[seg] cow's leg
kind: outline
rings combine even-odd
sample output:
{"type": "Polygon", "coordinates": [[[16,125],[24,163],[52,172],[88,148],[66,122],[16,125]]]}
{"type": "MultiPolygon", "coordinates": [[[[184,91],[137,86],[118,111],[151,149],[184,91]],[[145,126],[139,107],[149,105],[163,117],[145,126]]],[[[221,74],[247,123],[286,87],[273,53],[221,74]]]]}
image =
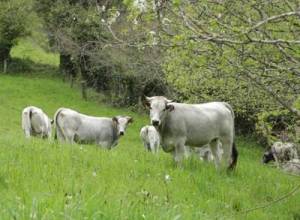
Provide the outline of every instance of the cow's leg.
{"type": "Polygon", "coordinates": [[[61,128],[57,126],[56,129],[56,135],[58,140],[61,141],[66,141],[66,139],[61,128]]]}
{"type": "Polygon", "coordinates": [[[224,168],[224,169],[229,167],[231,162],[232,148],[233,142],[231,138],[226,138],[228,137],[221,139],[222,145],[222,147],[223,151],[221,163],[222,163],[222,168],[224,168]]]}
{"type": "Polygon", "coordinates": [[[176,161],[177,166],[181,166],[181,164],[182,160],[185,155],[185,140],[183,139],[179,139],[175,146],[174,159],[175,163],[176,161]]]}
{"type": "Polygon", "coordinates": [[[72,144],[74,144],[74,141],[75,133],[71,130],[66,129],[64,132],[66,142],[72,144]]]}
{"type": "Polygon", "coordinates": [[[152,153],[155,154],[156,153],[156,149],[155,144],[152,140],[150,143],[150,148],[152,153]]]}
{"type": "Polygon", "coordinates": [[[220,168],[220,162],[221,158],[219,157],[219,153],[218,151],[220,142],[219,139],[216,139],[212,140],[209,144],[212,154],[213,154],[215,166],[218,171],[220,168]]]}
{"type": "Polygon", "coordinates": [[[114,146],[116,146],[109,141],[98,141],[98,144],[96,144],[103,148],[108,149],[110,149],[114,146]]]}
{"type": "Polygon", "coordinates": [[[159,149],[159,143],[157,141],[154,146],[155,148],[155,153],[158,153],[159,149]]]}

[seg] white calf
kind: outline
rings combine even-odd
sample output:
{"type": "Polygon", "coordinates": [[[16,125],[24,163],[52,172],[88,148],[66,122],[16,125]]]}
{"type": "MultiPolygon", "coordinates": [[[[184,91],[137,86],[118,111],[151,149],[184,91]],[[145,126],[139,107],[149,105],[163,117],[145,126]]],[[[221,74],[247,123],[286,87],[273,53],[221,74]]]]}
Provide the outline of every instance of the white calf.
{"type": "Polygon", "coordinates": [[[160,143],[160,139],[159,134],[156,130],[154,126],[151,126],[147,125],[142,128],[140,132],[140,136],[143,142],[145,149],[152,152],[153,153],[158,153],[160,143]]]}

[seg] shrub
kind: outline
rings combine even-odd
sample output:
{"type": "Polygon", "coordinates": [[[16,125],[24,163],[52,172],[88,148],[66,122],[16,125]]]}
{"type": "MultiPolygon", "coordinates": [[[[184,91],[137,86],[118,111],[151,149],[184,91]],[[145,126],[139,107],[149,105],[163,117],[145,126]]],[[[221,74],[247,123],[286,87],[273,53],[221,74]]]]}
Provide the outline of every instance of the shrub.
{"type": "Polygon", "coordinates": [[[300,125],[298,120],[297,122],[297,117],[288,111],[286,110],[274,110],[276,111],[258,113],[258,116],[256,126],[256,133],[259,140],[263,145],[267,146],[271,146],[274,142],[279,140],[285,142],[285,141],[294,142],[298,142],[299,144],[300,139],[298,131],[300,125]]]}

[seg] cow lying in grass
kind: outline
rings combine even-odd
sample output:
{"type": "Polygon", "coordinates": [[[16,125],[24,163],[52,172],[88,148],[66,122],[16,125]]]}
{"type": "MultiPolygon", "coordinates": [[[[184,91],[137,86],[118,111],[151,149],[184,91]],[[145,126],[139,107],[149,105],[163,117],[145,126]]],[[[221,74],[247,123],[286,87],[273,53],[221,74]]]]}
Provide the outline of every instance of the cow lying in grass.
{"type": "Polygon", "coordinates": [[[159,134],[156,130],[154,126],[148,125],[142,128],[140,132],[140,136],[143,142],[145,149],[153,153],[158,153],[159,148],[160,144],[160,139],[159,134]]]}
{"type": "Polygon", "coordinates": [[[117,116],[112,118],[104,117],[98,117],[90,116],[82,114],[70,109],[64,108],[59,108],[55,114],[54,119],[56,127],[56,137],[61,141],[65,141],[69,143],[75,143],[73,142],[84,143],[96,143],[96,144],[109,149],[117,145],[120,136],[124,135],[128,124],[133,122],[132,118],[128,116],[117,116]]]}
{"type": "Polygon", "coordinates": [[[299,157],[297,151],[296,145],[292,143],[288,143],[276,142],[264,153],[263,158],[263,163],[268,163],[271,161],[275,161],[277,167],[283,170],[283,171],[291,173],[300,175],[300,162],[299,157]]]}
{"type": "Polygon", "coordinates": [[[43,138],[51,138],[51,125],[53,122],[53,120],[50,120],[48,116],[44,113],[42,109],[39,108],[34,106],[29,106],[25,108],[24,108],[22,112],[22,128],[24,132],[26,137],[28,138],[32,136],[35,136],[43,138]]]}
{"type": "Polygon", "coordinates": [[[264,153],[263,158],[263,163],[267,163],[271,161],[275,161],[277,165],[278,164],[281,164],[288,161],[295,159],[299,159],[299,157],[297,151],[296,145],[292,143],[288,143],[276,142],[264,153]]]}
{"type": "MultiPolygon", "coordinates": [[[[214,157],[209,146],[207,145],[206,145],[202,147],[196,147],[192,149],[193,152],[200,160],[207,161],[209,162],[214,160],[214,157]]],[[[218,145],[217,153],[219,158],[222,158],[223,151],[221,147],[219,146],[218,145]]]]}

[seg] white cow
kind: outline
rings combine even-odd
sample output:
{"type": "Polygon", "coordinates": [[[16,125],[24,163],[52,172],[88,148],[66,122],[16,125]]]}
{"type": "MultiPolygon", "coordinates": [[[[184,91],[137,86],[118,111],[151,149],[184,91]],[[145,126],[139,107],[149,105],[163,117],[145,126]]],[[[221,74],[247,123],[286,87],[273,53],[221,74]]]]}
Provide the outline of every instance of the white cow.
{"type": "Polygon", "coordinates": [[[297,148],[295,144],[293,143],[284,143],[279,141],[277,142],[276,142],[264,153],[263,158],[263,163],[267,163],[270,161],[275,161],[277,165],[281,164],[294,159],[299,159],[298,153],[297,152],[297,148]]]}
{"type": "Polygon", "coordinates": [[[53,122],[53,120],[50,120],[48,116],[42,111],[42,109],[32,106],[27,106],[29,107],[24,108],[22,112],[22,128],[24,132],[26,137],[28,138],[32,136],[36,136],[44,138],[51,138],[51,125],[53,122]]]}
{"type": "Polygon", "coordinates": [[[125,131],[128,124],[133,122],[132,118],[128,116],[117,116],[112,118],[104,117],[98,117],[90,116],[82,114],[70,109],[65,108],[61,108],[56,111],[54,118],[55,123],[56,127],[56,137],[61,141],[65,141],[69,143],[79,142],[80,143],[96,143],[96,144],[109,149],[117,145],[119,137],[125,134],[125,131]]]}
{"type": "Polygon", "coordinates": [[[155,96],[153,97],[146,97],[145,103],[150,109],[150,116],[151,124],[155,126],[161,137],[161,146],[165,152],[173,152],[174,159],[178,164],[182,160],[185,149],[185,145],[192,147],[204,146],[208,143],[215,159],[216,168],[228,166],[229,169],[233,169],[237,162],[238,153],[234,143],[234,114],[230,105],[224,102],[215,102],[200,104],[193,104],[175,103],[162,96],[155,96]],[[222,159],[218,157],[218,145],[220,145],[223,151],[222,159]]]}
{"type": "Polygon", "coordinates": [[[152,152],[153,153],[158,153],[160,143],[160,139],[159,134],[156,130],[154,126],[148,125],[142,128],[140,132],[140,136],[143,142],[145,149],[152,152]]]}

